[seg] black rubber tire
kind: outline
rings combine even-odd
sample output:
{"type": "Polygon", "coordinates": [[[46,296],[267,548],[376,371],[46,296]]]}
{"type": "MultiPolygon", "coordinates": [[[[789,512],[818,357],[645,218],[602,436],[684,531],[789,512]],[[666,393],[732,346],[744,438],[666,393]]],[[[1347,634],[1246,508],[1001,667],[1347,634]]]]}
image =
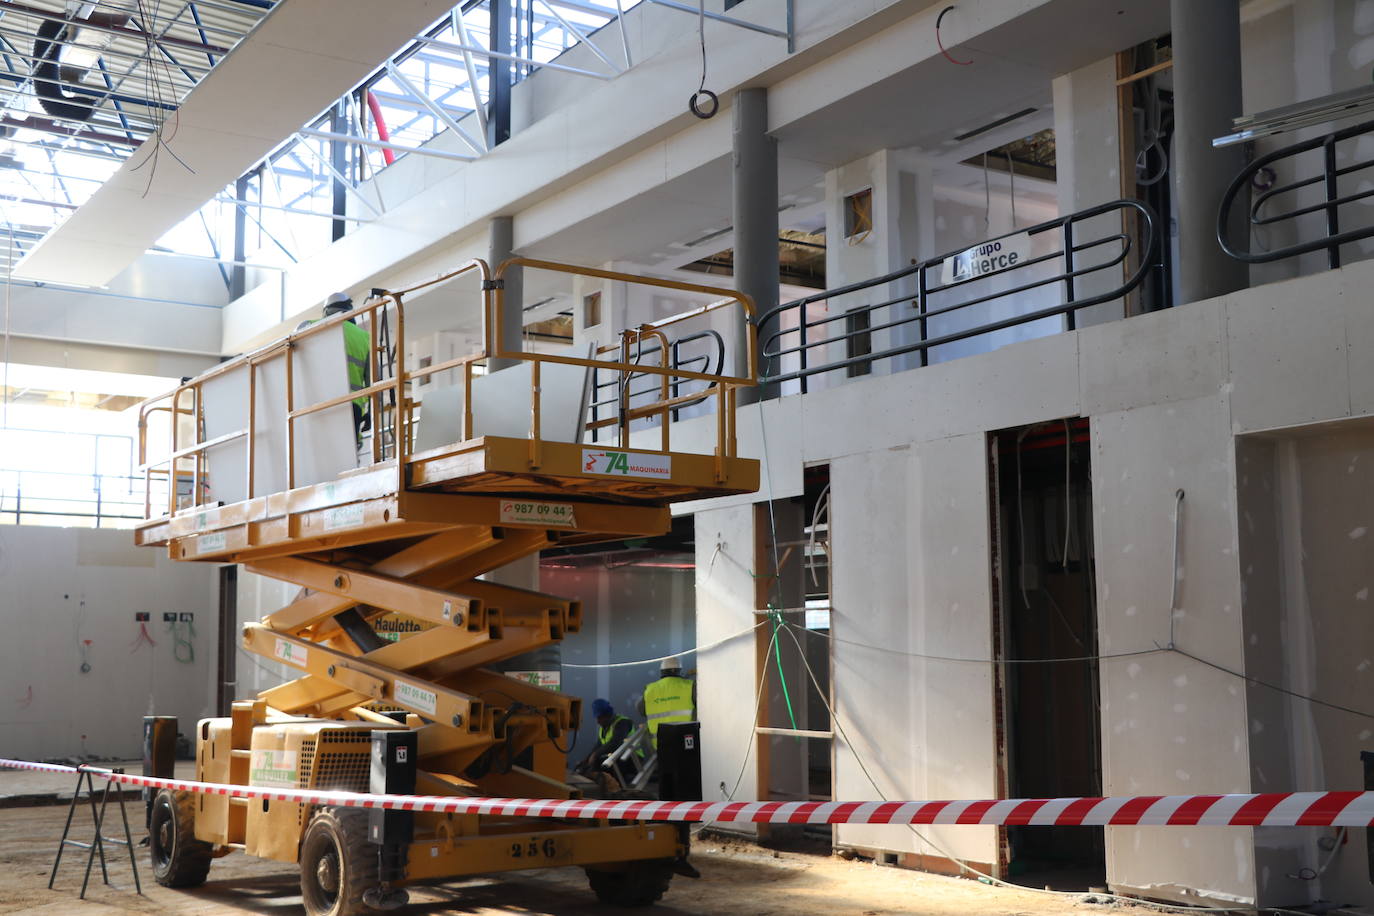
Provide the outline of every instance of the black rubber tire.
{"type": "Polygon", "coordinates": [[[622,907],[637,907],[650,906],[659,900],[666,892],[673,876],[672,860],[646,860],[626,863],[623,869],[610,871],[587,868],[586,872],[592,889],[601,903],[622,907]]]}
{"type": "Polygon", "coordinates": [[[380,863],[380,847],[368,841],[368,813],[362,809],[325,807],[319,810],[310,821],[303,836],[300,851],[301,887],[306,916],[344,916],[372,912],[363,902],[363,893],[379,885],[380,863]]]}
{"type": "Polygon", "coordinates": [[[212,844],[196,840],[194,836],[194,794],[163,789],[155,796],[149,826],[149,847],[155,881],[162,886],[174,888],[196,887],[204,883],[209,871],[213,850],[212,844]]]}

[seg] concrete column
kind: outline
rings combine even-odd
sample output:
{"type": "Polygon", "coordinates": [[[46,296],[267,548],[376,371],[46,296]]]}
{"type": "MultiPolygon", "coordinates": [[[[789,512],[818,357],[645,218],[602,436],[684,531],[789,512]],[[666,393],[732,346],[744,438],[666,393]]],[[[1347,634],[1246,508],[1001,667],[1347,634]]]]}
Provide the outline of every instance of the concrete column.
{"type": "MultiPolygon", "coordinates": [[[[503,319],[502,340],[497,342],[498,348],[510,352],[522,351],[523,311],[523,284],[522,269],[517,268],[506,274],[503,301],[503,319]]],[[[501,263],[515,255],[513,244],[513,216],[499,216],[491,219],[489,226],[489,246],[488,261],[494,271],[501,263]]],[[[488,368],[493,371],[513,365],[515,360],[505,359],[492,359],[488,368]]],[[[494,329],[494,314],[490,318],[494,329]]]]}
{"type": "MultiPolygon", "coordinates": [[[[1215,149],[1210,141],[1228,129],[1233,118],[1242,114],[1239,0],[1171,0],[1175,101],[1175,129],[1172,166],[1177,214],[1178,249],[1181,253],[1176,268],[1180,304],[1213,297],[1247,286],[1248,266],[1222,253],[1216,237],[1217,216],[1223,192],[1245,163],[1241,145],[1215,149]]],[[[1241,237],[1245,206],[1233,207],[1235,237],[1241,237]]]]}
{"type": "MultiPolygon", "coordinates": [[[[753,297],[757,314],[761,315],[778,304],[779,278],[778,235],[778,170],[776,141],[767,134],[767,96],[765,88],[743,89],[736,95],[733,106],[733,219],[735,231],[734,278],[736,289],[753,297]]],[[[743,334],[735,340],[736,370],[742,375],[746,369],[743,334]]],[[[752,400],[753,389],[740,391],[740,401],[752,400]]]]}

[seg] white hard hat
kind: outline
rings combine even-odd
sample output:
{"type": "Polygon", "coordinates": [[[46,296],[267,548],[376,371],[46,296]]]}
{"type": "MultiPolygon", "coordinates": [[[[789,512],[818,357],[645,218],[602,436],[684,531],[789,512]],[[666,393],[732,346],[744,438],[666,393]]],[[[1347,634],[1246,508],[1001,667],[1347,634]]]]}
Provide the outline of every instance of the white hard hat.
{"type": "Polygon", "coordinates": [[[682,663],[679,657],[671,657],[665,659],[661,662],[660,669],[661,673],[673,670],[682,670],[682,663]]]}
{"type": "Polygon", "coordinates": [[[348,294],[343,292],[333,292],[326,298],[323,309],[325,315],[329,315],[348,311],[352,309],[352,301],[348,294]]]}

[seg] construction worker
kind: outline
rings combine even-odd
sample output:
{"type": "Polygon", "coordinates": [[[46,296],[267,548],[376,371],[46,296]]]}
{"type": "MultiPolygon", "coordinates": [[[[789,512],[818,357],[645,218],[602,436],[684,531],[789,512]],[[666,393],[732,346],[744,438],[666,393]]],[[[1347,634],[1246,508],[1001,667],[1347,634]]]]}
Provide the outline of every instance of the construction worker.
{"type": "Polygon", "coordinates": [[[633,722],[628,717],[617,715],[609,701],[598,697],[592,703],[591,710],[598,726],[597,744],[591,752],[577,768],[579,772],[589,772],[600,769],[603,762],[620,747],[633,729],[633,722]]]}
{"type": "MultiPolygon", "coordinates": [[[[369,361],[370,337],[368,332],[357,326],[353,319],[349,317],[343,325],[349,391],[361,390],[369,385],[369,361]]],[[[297,330],[301,330],[317,322],[352,310],[353,302],[345,292],[334,292],[327,297],[323,306],[323,315],[321,319],[307,320],[298,325],[297,330]]],[[[361,444],[361,433],[370,427],[369,409],[369,397],[354,398],[352,404],[355,433],[358,443],[361,444]]]]}
{"type": "Polygon", "coordinates": [[[643,701],[646,721],[656,749],[658,726],[667,723],[689,722],[695,720],[695,682],[682,676],[682,664],[678,657],[670,657],[661,662],[659,679],[647,685],[644,690],[643,701]]]}

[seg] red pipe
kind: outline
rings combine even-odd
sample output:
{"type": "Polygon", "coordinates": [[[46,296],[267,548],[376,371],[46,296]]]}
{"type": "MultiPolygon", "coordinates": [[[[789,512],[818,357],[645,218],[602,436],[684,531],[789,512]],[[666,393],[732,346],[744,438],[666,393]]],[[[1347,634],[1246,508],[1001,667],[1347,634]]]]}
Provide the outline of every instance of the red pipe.
{"type": "MultiPolygon", "coordinates": [[[[390,142],[390,136],[382,114],[380,103],[369,89],[366,94],[368,106],[376,125],[378,137],[382,142],[390,142]]],[[[395,155],[392,149],[383,149],[384,160],[388,166],[395,162],[395,155]]]]}

